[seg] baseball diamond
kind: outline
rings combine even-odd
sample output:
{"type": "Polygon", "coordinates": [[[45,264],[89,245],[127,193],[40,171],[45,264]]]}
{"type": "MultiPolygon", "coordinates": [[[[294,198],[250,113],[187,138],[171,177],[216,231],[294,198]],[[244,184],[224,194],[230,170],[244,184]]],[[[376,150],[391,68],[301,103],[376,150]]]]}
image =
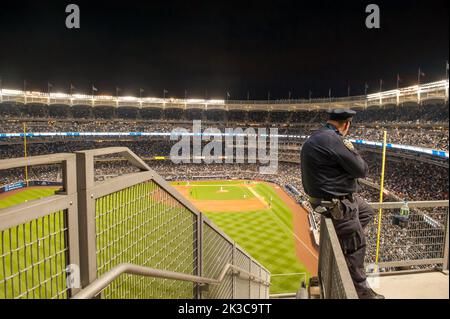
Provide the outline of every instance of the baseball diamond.
{"type": "Polygon", "coordinates": [[[297,290],[302,280],[308,279],[312,275],[316,275],[318,254],[316,246],[311,239],[307,216],[307,212],[287,195],[278,185],[262,181],[242,180],[210,180],[206,181],[173,182],[174,187],[190,200],[198,209],[204,213],[227,234],[267,268],[272,273],[271,288],[271,293],[285,293],[297,290]]]}

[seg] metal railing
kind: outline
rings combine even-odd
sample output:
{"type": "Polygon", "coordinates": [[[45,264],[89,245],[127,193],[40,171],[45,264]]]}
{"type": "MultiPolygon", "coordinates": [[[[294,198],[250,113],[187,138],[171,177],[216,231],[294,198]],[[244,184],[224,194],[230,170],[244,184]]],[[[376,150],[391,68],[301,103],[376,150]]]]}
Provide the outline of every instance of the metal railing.
{"type": "MultiPolygon", "coordinates": [[[[439,267],[444,269],[448,269],[448,240],[449,218],[448,214],[449,200],[440,200],[436,201],[412,201],[407,203],[410,210],[408,218],[400,216],[400,209],[405,203],[399,202],[369,203],[375,210],[382,206],[382,218],[381,223],[379,259],[377,266],[381,268],[410,267],[439,267]]],[[[368,225],[366,264],[370,264],[375,262],[375,258],[378,218],[378,209],[374,223],[368,225]]]]}
{"type": "MultiPolygon", "coordinates": [[[[426,268],[448,270],[449,231],[448,200],[440,200],[438,201],[425,201],[409,202],[408,205],[411,209],[409,216],[400,221],[404,224],[393,223],[399,216],[399,209],[405,204],[401,202],[369,203],[374,208],[383,208],[382,215],[380,253],[380,259],[373,271],[392,272],[399,268],[404,270],[417,268],[419,270],[426,268]]],[[[321,216],[320,233],[319,268],[318,274],[321,293],[323,298],[341,299],[358,298],[337,236],[331,219],[321,216]]],[[[375,256],[377,220],[368,226],[366,262],[367,267],[374,263],[375,256]]]]}
{"type": "Polygon", "coordinates": [[[28,166],[60,163],[63,168],[63,190],[51,196],[26,202],[0,210],[0,299],[9,298],[69,298],[77,292],[77,288],[71,289],[67,283],[68,265],[79,265],[78,232],[78,217],[75,166],[75,154],[56,154],[51,156],[38,156],[34,157],[9,159],[0,161],[0,171],[3,170],[28,166]]]}
{"type": "MultiPolygon", "coordinates": [[[[124,263],[117,266],[112,269],[77,294],[73,299],[86,299],[95,297],[116,279],[123,274],[127,274],[160,278],[189,282],[201,285],[202,290],[208,291],[210,285],[219,285],[223,283],[229,272],[231,270],[233,274],[256,284],[261,284],[268,287],[270,283],[258,278],[241,268],[235,266],[229,263],[224,267],[220,273],[219,277],[215,279],[197,276],[167,271],[129,264],[124,263]]],[[[252,298],[263,298],[263,296],[257,295],[252,298]]]]}
{"type": "Polygon", "coordinates": [[[73,154],[61,154],[0,161],[0,170],[18,167],[63,162],[63,191],[55,195],[0,210],[0,298],[79,298],[96,296],[102,298],[269,298],[270,273],[223,233],[139,158],[126,148],[118,147],[77,152],[73,154]],[[141,171],[98,182],[94,178],[94,157],[118,153],[141,171]],[[74,265],[79,268],[81,290],[67,284],[70,278],[67,268],[74,265]]]}

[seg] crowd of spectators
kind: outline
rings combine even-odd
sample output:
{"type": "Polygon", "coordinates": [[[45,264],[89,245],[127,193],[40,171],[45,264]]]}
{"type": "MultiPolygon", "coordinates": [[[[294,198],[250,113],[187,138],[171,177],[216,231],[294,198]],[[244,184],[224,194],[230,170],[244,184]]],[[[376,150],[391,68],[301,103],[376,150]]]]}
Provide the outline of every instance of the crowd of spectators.
{"type": "Polygon", "coordinates": [[[449,107],[448,103],[444,103],[440,104],[418,105],[404,105],[384,107],[371,107],[367,109],[358,111],[354,119],[356,123],[364,123],[375,122],[380,124],[393,123],[408,123],[412,124],[441,123],[447,123],[449,119],[449,107]]]}
{"type": "MultiPolygon", "coordinates": [[[[411,160],[395,159],[393,158],[386,162],[385,173],[385,187],[401,198],[409,200],[424,200],[449,199],[449,181],[448,168],[411,160]]],[[[369,166],[369,177],[375,181],[379,181],[379,177],[381,173],[381,159],[379,155],[373,153],[364,157],[369,166]]]]}
{"type": "MultiPolygon", "coordinates": [[[[160,105],[145,108],[125,107],[99,106],[93,107],[86,105],[76,105],[71,107],[66,105],[51,105],[31,104],[23,105],[4,102],[0,104],[0,117],[5,118],[18,118],[27,119],[40,118],[69,119],[75,120],[80,119],[106,119],[135,120],[139,119],[164,121],[201,119],[216,122],[228,121],[270,123],[284,123],[288,122],[292,124],[320,122],[326,119],[326,110],[297,110],[291,111],[277,110],[276,106],[268,106],[267,110],[254,110],[232,109],[228,111],[223,108],[217,108],[210,106],[206,111],[203,105],[199,105],[196,109],[194,104],[185,110],[184,104],[167,106],[163,109],[160,105]]],[[[448,103],[435,103],[437,104],[410,105],[374,106],[366,108],[354,108],[357,112],[354,122],[361,123],[390,123],[390,122],[415,124],[420,123],[448,123],[449,115],[448,103]]]]}
{"type": "Polygon", "coordinates": [[[383,131],[387,130],[387,143],[391,143],[415,146],[448,151],[449,149],[449,133],[448,129],[435,129],[431,128],[427,129],[423,128],[380,128],[364,127],[358,126],[360,127],[352,127],[349,137],[357,139],[362,139],[371,141],[382,142],[383,140],[383,131]]]}
{"type": "MultiPolygon", "coordinates": [[[[52,120],[44,121],[36,120],[26,121],[26,131],[31,133],[40,132],[143,132],[170,133],[176,128],[182,128],[192,131],[192,123],[187,122],[181,123],[158,122],[110,120],[75,120],[71,121],[63,120],[52,120]]],[[[390,143],[422,147],[447,151],[449,150],[449,134],[448,127],[412,127],[408,128],[388,127],[374,127],[369,125],[365,125],[355,124],[350,131],[350,138],[379,142],[383,141],[383,130],[387,130],[387,138],[390,143]]],[[[278,134],[287,135],[308,136],[321,126],[317,125],[313,126],[308,125],[291,127],[281,126],[278,127],[273,124],[267,125],[259,125],[259,127],[277,127],[278,129],[278,134]]],[[[20,133],[24,131],[23,121],[17,120],[0,120],[0,133],[20,133]]],[[[236,128],[241,124],[235,123],[208,123],[203,123],[202,128],[214,127],[224,132],[226,128],[236,128]]],[[[65,137],[67,141],[74,137],[65,137]]],[[[10,139],[5,139],[4,142],[10,141],[10,139]]],[[[154,137],[146,137],[150,139],[154,137]]]]}

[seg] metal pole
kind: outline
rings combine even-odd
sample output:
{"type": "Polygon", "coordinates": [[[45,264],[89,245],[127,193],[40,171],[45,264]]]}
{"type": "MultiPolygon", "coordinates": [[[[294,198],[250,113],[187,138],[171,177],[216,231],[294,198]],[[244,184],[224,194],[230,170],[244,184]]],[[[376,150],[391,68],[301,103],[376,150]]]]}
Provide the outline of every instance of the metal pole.
{"type": "MultiPolygon", "coordinates": [[[[384,183],[385,166],[386,150],[387,131],[383,131],[383,142],[382,163],[381,173],[380,190],[380,205],[383,201],[384,183]]],[[[376,249],[376,253],[375,264],[378,264],[379,256],[380,241],[381,229],[382,209],[381,207],[379,208],[378,219],[377,238],[376,249]]]]}
{"type": "MultiPolygon", "coordinates": [[[[26,123],[23,123],[23,127],[24,141],[24,156],[26,160],[27,158],[27,147],[26,130],[26,123]]],[[[28,177],[28,166],[27,163],[24,167],[25,171],[25,180],[27,188],[29,186],[28,177]]]]}
{"type": "Polygon", "coordinates": [[[449,210],[447,207],[447,214],[446,227],[445,242],[444,249],[443,266],[443,270],[448,271],[449,269],[449,258],[448,260],[449,254],[449,223],[450,219],[449,214],[449,210]]]}

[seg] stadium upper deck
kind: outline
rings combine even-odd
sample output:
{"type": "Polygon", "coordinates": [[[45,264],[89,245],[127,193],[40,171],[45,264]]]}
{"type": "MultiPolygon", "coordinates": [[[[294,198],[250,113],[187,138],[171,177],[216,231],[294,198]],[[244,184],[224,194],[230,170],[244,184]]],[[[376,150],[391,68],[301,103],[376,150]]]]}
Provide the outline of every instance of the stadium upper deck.
{"type": "Polygon", "coordinates": [[[262,110],[266,111],[275,110],[285,111],[302,110],[317,110],[341,107],[362,108],[373,106],[397,105],[411,103],[419,103],[430,101],[448,101],[449,89],[449,80],[443,80],[435,82],[401,88],[372,94],[337,98],[302,99],[268,100],[219,100],[165,98],[147,97],[141,98],[130,96],[116,96],[73,94],[46,92],[25,91],[5,89],[0,90],[0,103],[7,102],[30,104],[42,104],[49,105],[56,104],[72,106],[76,105],[99,106],[145,108],[205,109],[234,110],[262,110]]]}

